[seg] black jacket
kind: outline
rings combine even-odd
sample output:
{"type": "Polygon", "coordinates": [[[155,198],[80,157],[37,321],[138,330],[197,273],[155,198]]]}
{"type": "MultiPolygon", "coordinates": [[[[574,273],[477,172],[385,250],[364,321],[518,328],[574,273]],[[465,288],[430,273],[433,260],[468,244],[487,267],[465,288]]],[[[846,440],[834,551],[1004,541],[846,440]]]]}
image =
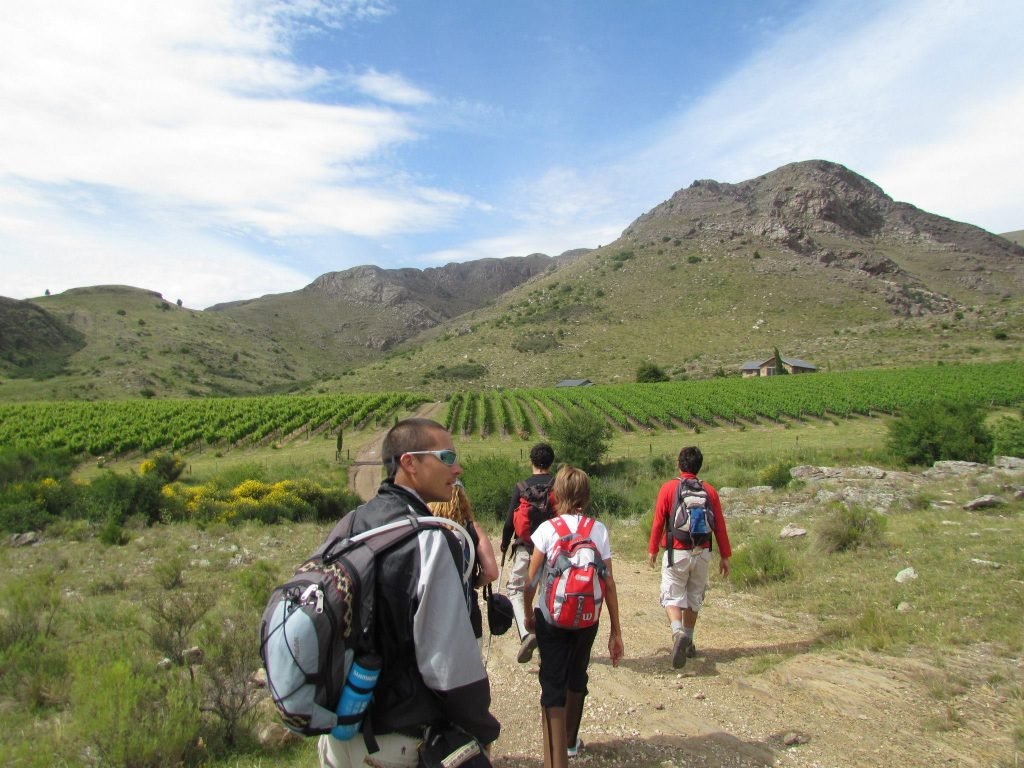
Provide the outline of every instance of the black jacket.
{"type": "MultiPolygon", "coordinates": [[[[489,712],[491,700],[489,682],[470,623],[466,594],[461,579],[463,555],[460,537],[441,529],[428,529],[379,555],[377,566],[375,634],[377,650],[385,660],[370,709],[374,733],[409,732],[423,725],[454,723],[476,737],[483,745],[492,742],[499,736],[500,724],[489,712]]],[[[355,515],[351,529],[353,535],[410,514],[429,515],[429,509],[415,495],[386,480],[373,499],[348,514],[355,515]]]]}
{"type": "MultiPolygon", "coordinates": [[[[521,483],[517,483],[513,490],[512,495],[503,530],[500,546],[500,552],[505,553],[509,546],[516,538],[514,528],[514,515],[516,510],[520,505],[521,498],[520,491],[521,483]]],[[[549,472],[531,475],[522,482],[530,486],[551,484],[553,479],[549,472]]],[[[523,544],[531,554],[534,546],[531,541],[515,541],[516,545],[523,544]]]]}

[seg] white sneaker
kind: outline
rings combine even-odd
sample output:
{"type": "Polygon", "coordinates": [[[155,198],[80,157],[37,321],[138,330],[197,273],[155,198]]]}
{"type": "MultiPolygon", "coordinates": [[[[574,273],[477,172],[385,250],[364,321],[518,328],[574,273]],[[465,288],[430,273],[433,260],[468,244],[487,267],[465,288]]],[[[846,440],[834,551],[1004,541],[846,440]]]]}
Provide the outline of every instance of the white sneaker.
{"type": "Polygon", "coordinates": [[[569,758],[577,757],[582,750],[583,750],[584,744],[580,738],[577,738],[576,743],[568,747],[567,752],[569,758]]]}

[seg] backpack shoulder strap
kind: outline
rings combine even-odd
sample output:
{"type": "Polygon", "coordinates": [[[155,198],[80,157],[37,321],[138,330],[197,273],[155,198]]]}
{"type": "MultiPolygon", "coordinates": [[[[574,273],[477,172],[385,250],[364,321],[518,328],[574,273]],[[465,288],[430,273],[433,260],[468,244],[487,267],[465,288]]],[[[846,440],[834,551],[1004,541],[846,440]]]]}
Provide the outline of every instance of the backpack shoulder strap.
{"type": "Polygon", "coordinates": [[[583,517],[577,529],[577,534],[583,537],[589,538],[595,521],[593,518],[587,517],[583,517]]]}
{"type": "Polygon", "coordinates": [[[561,516],[556,516],[549,519],[559,537],[564,537],[571,534],[566,523],[561,516]]]}

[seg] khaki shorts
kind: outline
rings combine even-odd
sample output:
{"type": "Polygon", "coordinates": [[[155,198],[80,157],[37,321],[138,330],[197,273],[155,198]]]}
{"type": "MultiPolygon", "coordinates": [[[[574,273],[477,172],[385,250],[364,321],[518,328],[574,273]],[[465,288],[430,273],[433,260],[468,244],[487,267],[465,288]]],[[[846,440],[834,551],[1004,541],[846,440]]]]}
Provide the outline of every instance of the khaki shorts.
{"type": "Polygon", "coordinates": [[[328,735],[320,736],[318,743],[318,755],[321,768],[366,768],[371,765],[377,768],[412,768],[417,764],[419,747],[423,740],[399,734],[391,733],[375,736],[380,749],[369,758],[362,734],[357,734],[353,739],[342,741],[328,735]]]}
{"type": "Polygon", "coordinates": [[[711,550],[707,548],[696,550],[673,550],[673,565],[669,566],[667,550],[663,555],[660,602],[663,607],[673,606],[698,612],[702,606],[708,582],[709,565],[711,558],[711,550]]]}

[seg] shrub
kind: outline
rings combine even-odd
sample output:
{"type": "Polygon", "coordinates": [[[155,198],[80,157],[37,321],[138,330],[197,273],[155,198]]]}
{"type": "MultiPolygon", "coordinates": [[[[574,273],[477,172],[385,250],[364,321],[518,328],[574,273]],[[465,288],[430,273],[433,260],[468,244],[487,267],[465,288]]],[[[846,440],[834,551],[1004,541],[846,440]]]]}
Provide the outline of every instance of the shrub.
{"type": "Polygon", "coordinates": [[[190,645],[191,633],[212,605],[210,596],[199,590],[178,590],[157,595],[147,600],[145,607],[150,619],[147,629],[147,633],[154,648],[178,665],[183,663],[182,654],[190,645]]]}
{"type": "Polygon", "coordinates": [[[835,503],[819,529],[816,537],[820,545],[825,552],[837,552],[851,550],[863,546],[875,546],[882,543],[887,521],[880,513],[863,506],[835,503]]]}
{"type": "Polygon", "coordinates": [[[130,537],[115,514],[111,514],[105,522],[99,532],[99,538],[101,542],[109,546],[124,546],[130,541],[130,537]]]}
{"type": "Polygon", "coordinates": [[[68,666],[67,647],[55,639],[55,624],[62,608],[61,584],[49,570],[9,584],[0,602],[0,669],[0,693],[16,701],[25,708],[32,710],[61,701],[67,687],[65,683],[68,666]]]}
{"type": "Polygon", "coordinates": [[[1016,418],[1005,416],[999,419],[992,428],[993,440],[993,455],[1024,457],[1024,418],[1016,418]]]}
{"type": "Polygon", "coordinates": [[[20,482],[36,481],[47,477],[56,478],[68,478],[77,463],[66,450],[41,449],[36,450],[0,448],[0,486],[20,482]]]}
{"type": "Polygon", "coordinates": [[[157,522],[160,518],[162,502],[161,491],[162,482],[159,476],[154,473],[140,475],[134,474],[123,475],[108,471],[92,481],[84,493],[84,506],[87,517],[93,521],[113,519],[117,524],[122,524],[132,515],[141,515],[150,523],[157,522]]]}
{"type": "Polygon", "coordinates": [[[180,554],[175,554],[170,556],[158,558],[153,567],[153,574],[158,584],[162,589],[167,591],[179,588],[184,584],[184,572],[186,564],[185,558],[180,554]]]}
{"type": "Polygon", "coordinates": [[[5,492],[0,495],[0,530],[13,533],[44,530],[53,519],[39,502],[30,498],[14,498],[15,494],[5,492]]]}
{"type": "Polygon", "coordinates": [[[144,668],[141,661],[118,658],[102,660],[87,657],[78,664],[71,687],[71,704],[75,714],[74,729],[80,742],[86,744],[97,765],[131,766],[141,768],[183,764],[192,744],[197,742],[199,721],[192,687],[172,673],[158,671],[152,666],[144,668]]]}
{"type": "Polygon", "coordinates": [[[482,522],[487,520],[504,522],[515,484],[529,473],[528,460],[526,468],[511,459],[501,456],[489,455],[478,458],[468,459],[462,464],[464,472],[462,478],[474,509],[475,517],[482,522]]]}
{"type": "Polygon", "coordinates": [[[733,584],[742,588],[787,580],[794,572],[792,560],[779,541],[769,537],[764,537],[755,540],[734,552],[730,562],[730,572],[729,577],[733,584]]]}
{"type": "Polygon", "coordinates": [[[777,462],[762,470],[759,477],[763,485],[769,485],[773,488],[778,489],[784,488],[791,482],[790,465],[785,462],[777,462]]]}
{"type": "Polygon", "coordinates": [[[609,448],[613,431],[604,418],[589,411],[577,410],[566,416],[557,418],[550,424],[549,435],[557,459],[562,463],[566,463],[590,471],[599,465],[609,448]]]}
{"type": "Polygon", "coordinates": [[[140,474],[154,473],[165,483],[169,483],[178,479],[186,467],[186,462],[177,455],[166,453],[159,453],[142,462],[140,466],[140,474]]]}
{"type": "Polygon", "coordinates": [[[601,478],[596,477],[591,480],[591,511],[599,517],[608,517],[627,516],[640,510],[636,509],[636,504],[627,494],[620,491],[601,478]]]}
{"type": "Polygon", "coordinates": [[[638,368],[636,374],[636,383],[651,383],[669,381],[669,376],[665,371],[654,363],[643,363],[638,368]]]}
{"type": "Polygon", "coordinates": [[[271,592],[279,581],[276,571],[267,561],[259,560],[238,573],[237,580],[240,588],[239,607],[248,610],[253,615],[261,614],[271,592]]]}
{"type": "Polygon", "coordinates": [[[252,671],[260,666],[259,648],[252,638],[257,636],[257,627],[252,625],[252,616],[236,613],[205,625],[200,634],[200,644],[204,651],[204,662],[199,674],[203,696],[202,711],[214,716],[219,727],[216,734],[228,749],[236,747],[242,738],[250,733],[259,700],[258,690],[252,671]]]}
{"type": "Polygon", "coordinates": [[[487,369],[484,365],[477,363],[467,362],[449,366],[442,365],[434,370],[424,375],[428,378],[447,380],[455,379],[461,380],[475,379],[487,374],[487,369]]]}
{"type": "Polygon", "coordinates": [[[522,353],[541,353],[560,347],[559,343],[555,335],[541,334],[522,337],[513,342],[513,348],[522,353]]]}
{"type": "Polygon", "coordinates": [[[993,440],[983,423],[984,414],[977,405],[945,401],[919,404],[908,409],[889,424],[888,447],[897,459],[911,465],[930,465],[939,460],[961,460],[988,463],[992,455],[993,440]]]}

